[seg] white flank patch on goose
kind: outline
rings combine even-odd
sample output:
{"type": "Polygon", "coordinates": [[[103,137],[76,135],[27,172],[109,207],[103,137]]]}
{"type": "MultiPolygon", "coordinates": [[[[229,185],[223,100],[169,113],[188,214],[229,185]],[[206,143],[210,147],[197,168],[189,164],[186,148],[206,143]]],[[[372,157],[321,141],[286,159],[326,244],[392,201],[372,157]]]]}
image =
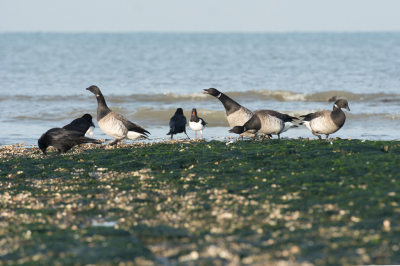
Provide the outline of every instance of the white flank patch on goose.
{"type": "Polygon", "coordinates": [[[310,121],[303,121],[303,124],[307,126],[307,128],[308,128],[312,131],[310,124],[310,121]]]}
{"type": "Polygon", "coordinates": [[[143,135],[143,134],[136,132],[132,131],[128,131],[126,138],[130,139],[130,140],[134,141],[138,138],[143,135]]]}
{"type": "Polygon", "coordinates": [[[291,122],[286,122],[284,123],[285,125],[281,132],[282,133],[287,131],[291,128],[295,127],[296,125],[291,122]]]}

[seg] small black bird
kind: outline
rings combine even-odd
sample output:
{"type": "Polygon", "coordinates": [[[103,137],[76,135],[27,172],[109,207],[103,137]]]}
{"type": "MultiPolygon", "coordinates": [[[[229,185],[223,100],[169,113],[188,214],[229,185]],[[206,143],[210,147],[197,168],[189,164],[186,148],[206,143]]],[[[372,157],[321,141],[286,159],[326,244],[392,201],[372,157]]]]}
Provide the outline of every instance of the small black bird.
{"type": "MultiPolygon", "coordinates": [[[[65,129],[73,131],[77,131],[82,133],[82,136],[86,135],[91,128],[91,127],[95,127],[95,126],[92,121],[92,116],[89,114],[85,114],[80,118],[78,118],[74,120],[69,124],[63,127],[65,129]]],[[[90,131],[93,132],[93,131],[94,130],[90,131]]],[[[91,135],[92,137],[92,132],[91,135]]]]}
{"type": "Polygon", "coordinates": [[[184,132],[190,140],[190,138],[186,132],[186,125],[187,121],[185,115],[184,117],[182,108],[178,108],[173,117],[171,118],[169,123],[170,129],[169,133],[167,133],[167,135],[171,135],[171,140],[173,139],[173,135],[176,134],[184,132]]]}
{"type": "Polygon", "coordinates": [[[201,138],[203,138],[203,130],[206,126],[207,122],[203,121],[205,120],[197,116],[197,111],[194,107],[192,110],[191,120],[190,118],[189,124],[190,128],[195,131],[195,138],[196,140],[197,132],[198,131],[200,131],[201,135],[201,138]]]}
{"type": "Polygon", "coordinates": [[[46,156],[47,155],[46,150],[49,146],[55,147],[59,151],[54,155],[58,155],[62,152],[66,152],[76,145],[87,143],[91,143],[100,144],[102,141],[84,137],[82,133],[77,131],[74,131],[62,128],[54,128],[49,130],[40,137],[38,141],[38,146],[46,156]]]}

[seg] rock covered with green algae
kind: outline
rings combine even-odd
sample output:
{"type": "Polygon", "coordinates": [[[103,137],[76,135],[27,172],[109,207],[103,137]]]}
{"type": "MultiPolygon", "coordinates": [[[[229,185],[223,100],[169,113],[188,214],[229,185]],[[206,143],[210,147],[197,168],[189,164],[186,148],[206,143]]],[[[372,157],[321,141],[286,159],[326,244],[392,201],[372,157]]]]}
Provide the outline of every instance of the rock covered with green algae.
{"type": "Polygon", "coordinates": [[[391,264],[399,262],[400,224],[399,190],[400,141],[384,141],[337,140],[332,142],[322,142],[298,140],[271,140],[263,142],[253,141],[224,142],[220,141],[180,141],[146,144],[120,144],[116,147],[85,145],[76,148],[70,152],[57,157],[43,157],[37,148],[0,147],[1,160],[0,169],[0,235],[0,260],[3,265],[23,265],[64,264],[83,265],[257,265],[273,264],[314,265],[391,264]]]}

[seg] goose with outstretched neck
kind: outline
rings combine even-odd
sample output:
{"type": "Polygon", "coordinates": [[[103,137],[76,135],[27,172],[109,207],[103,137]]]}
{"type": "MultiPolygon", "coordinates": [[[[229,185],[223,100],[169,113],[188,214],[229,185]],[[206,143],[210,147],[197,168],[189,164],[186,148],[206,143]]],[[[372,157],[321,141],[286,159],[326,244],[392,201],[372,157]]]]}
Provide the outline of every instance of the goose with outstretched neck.
{"type": "MultiPolygon", "coordinates": [[[[229,124],[232,128],[236,126],[242,126],[253,116],[253,112],[246,108],[242,106],[238,103],[223,93],[218,90],[214,88],[204,89],[204,93],[208,94],[215,97],[220,100],[224,107],[226,111],[227,119],[229,124]]],[[[240,134],[243,141],[243,136],[252,138],[256,135],[250,132],[245,132],[240,134]]]]}

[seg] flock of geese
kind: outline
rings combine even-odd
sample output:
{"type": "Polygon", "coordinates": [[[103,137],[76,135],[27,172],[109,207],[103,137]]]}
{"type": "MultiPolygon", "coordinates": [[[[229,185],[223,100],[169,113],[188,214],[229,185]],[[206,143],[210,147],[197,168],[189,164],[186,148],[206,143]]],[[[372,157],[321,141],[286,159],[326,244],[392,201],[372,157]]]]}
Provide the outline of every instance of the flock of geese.
{"type": "MultiPolygon", "coordinates": [[[[280,134],[294,127],[298,127],[293,122],[299,118],[271,110],[260,109],[253,112],[237,103],[226,95],[214,88],[204,89],[204,93],[211,95],[220,100],[226,111],[227,119],[229,124],[232,128],[228,132],[239,134],[240,138],[246,137],[254,139],[258,136],[262,137],[262,142],[266,137],[270,139],[273,135],[277,135],[280,140],[280,134]]],[[[85,143],[90,143],[101,144],[103,141],[93,139],[93,132],[94,126],[91,114],[86,114],[76,119],[62,128],[52,128],[42,135],[38,141],[38,145],[44,155],[47,155],[46,150],[49,146],[55,147],[58,151],[55,155],[69,150],[74,146],[85,143]],[[86,137],[87,134],[91,134],[91,138],[86,137]]],[[[86,89],[95,95],[98,103],[97,112],[97,121],[99,126],[104,133],[114,138],[108,145],[114,145],[124,139],[129,139],[133,141],[140,137],[147,138],[150,132],[108,108],[104,97],[100,90],[97,86],[93,85],[86,89]]],[[[327,141],[329,135],[336,132],[344,125],[346,118],[345,114],[341,108],[350,109],[346,100],[340,99],[334,103],[333,111],[325,110],[307,114],[299,117],[303,117],[299,124],[307,126],[311,130],[312,134],[318,137],[322,141],[321,134],[325,134],[327,141]]],[[[171,135],[171,141],[174,134],[184,133],[190,139],[186,132],[187,120],[183,113],[182,108],[178,108],[176,112],[169,122],[170,130],[166,135],[171,135]]],[[[195,131],[195,139],[197,135],[197,131],[199,131],[203,139],[203,130],[207,124],[204,119],[198,117],[196,109],[192,109],[191,118],[189,122],[189,127],[195,131]]]]}

